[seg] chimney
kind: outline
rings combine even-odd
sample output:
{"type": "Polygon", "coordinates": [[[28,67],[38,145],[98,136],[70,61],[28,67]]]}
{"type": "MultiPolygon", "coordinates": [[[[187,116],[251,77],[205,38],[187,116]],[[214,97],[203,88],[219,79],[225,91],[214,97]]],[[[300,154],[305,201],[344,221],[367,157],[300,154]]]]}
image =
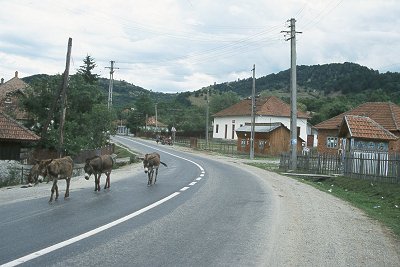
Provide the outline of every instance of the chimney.
{"type": "Polygon", "coordinates": [[[15,71],[15,78],[18,78],[18,71],[15,71]]]}

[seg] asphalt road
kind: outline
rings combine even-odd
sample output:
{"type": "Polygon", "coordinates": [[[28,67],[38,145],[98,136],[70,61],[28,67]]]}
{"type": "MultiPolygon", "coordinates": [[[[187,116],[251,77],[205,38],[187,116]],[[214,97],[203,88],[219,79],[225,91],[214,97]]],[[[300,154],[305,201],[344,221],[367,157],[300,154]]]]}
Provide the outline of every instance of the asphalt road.
{"type": "MultiPolygon", "coordinates": [[[[257,266],[264,265],[272,242],[274,205],[271,188],[261,178],[238,166],[179,151],[171,147],[123,137],[115,137],[118,141],[140,153],[157,151],[168,167],[160,166],[157,182],[154,186],[147,186],[147,176],[143,173],[141,164],[136,164],[122,171],[116,171],[111,175],[111,189],[99,192],[93,192],[93,178],[89,181],[73,178],[69,200],[62,199],[66,184],[60,182],[60,199],[52,204],[47,203],[51,184],[39,186],[47,188],[35,197],[19,196],[23,199],[0,204],[0,263],[9,266],[20,263],[24,266],[208,266],[257,266]]],[[[23,193],[30,194],[29,188],[23,193]]]]}

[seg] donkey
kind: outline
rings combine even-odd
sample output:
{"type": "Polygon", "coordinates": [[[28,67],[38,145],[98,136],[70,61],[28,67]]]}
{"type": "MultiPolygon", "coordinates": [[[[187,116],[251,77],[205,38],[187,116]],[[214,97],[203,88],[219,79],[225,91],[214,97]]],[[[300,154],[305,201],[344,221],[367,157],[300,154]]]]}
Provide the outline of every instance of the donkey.
{"type": "Polygon", "coordinates": [[[109,188],[110,188],[110,176],[113,166],[114,162],[113,158],[109,155],[104,155],[100,156],[96,156],[92,158],[86,159],[86,163],[84,167],[85,175],[85,179],[88,180],[92,173],[93,175],[94,173],[95,181],[95,191],[100,191],[100,177],[102,173],[105,173],[107,177],[106,178],[106,182],[104,188],[104,189],[109,188]]]}
{"type": "Polygon", "coordinates": [[[55,200],[57,200],[59,195],[57,183],[58,179],[66,179],[66,187],[65,198],[69,197],[70,180],[72,176],[73,168],[73,161],[71,157],[67,156],[62,158],[56,159],[41,160],[39,163],[38,170],[40,174],[44,177],[48,175],[50,176],[50,180],[53,180],[53,184],[51,190],[51,194],[49,202],[52,202],[53,198],[54,192],[56,192],[55,200]]]}
{"type": "Polygon", "coordinates": [[[160,163],[166,167],[167,167],[167,163],[166,165],[165,163],[160,161],[160,156],[158,153],[154,152],[153,153],[147,154],[143,157],[138,158],[143,161],[144,171],[144,172],[148,174],[148,186],[156,183],[158,172],[158,170],[160,163]],[[155,177],[154,174],[154,170],[155,172],[155,177]],[[153,180],[154,177],[154,182],[153,180]]]}
{"type": "Polygon", "coordinates": [[[33,184],[35,185],[39,183],[39,174],[40,176],[39,167],[39,162],[32,166],[32,167],[29,174],[28,175],[27,180],[29,184],[35,183],[33,184]]]}

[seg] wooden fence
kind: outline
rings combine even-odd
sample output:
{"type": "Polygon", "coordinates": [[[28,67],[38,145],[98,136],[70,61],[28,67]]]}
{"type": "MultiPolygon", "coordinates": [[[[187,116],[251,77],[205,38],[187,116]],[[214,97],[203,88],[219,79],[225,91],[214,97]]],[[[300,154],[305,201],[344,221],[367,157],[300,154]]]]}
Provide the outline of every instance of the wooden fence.
{"type": "MultiPolygon", "coordinates": [[[[363,152],[352,151],[341,155],[313,154],[297,155],[297,171],[306,173],[335,175],[339,175],[354,178],[364,179],[389,183],[400,183],[400,154],[396,153],[383,153],[363,151],[363,152]]],[[[290,162],[290,154],[282,154],[280,160],[280,169],[285,170],[289,170],[291,165],[290,162]]]]}
{"type": "Polygon", "coordinates": [[[205,139],[196,138],[190,137],[192,138],[182,137],[176,137],[175,142],[175,144],[190,147],[194,149],[205,150],[231,155],[242,154],[242,153],[237,151],[237,146],[236,141],[226,141],[209,139],[208,145],[205,139]]]}

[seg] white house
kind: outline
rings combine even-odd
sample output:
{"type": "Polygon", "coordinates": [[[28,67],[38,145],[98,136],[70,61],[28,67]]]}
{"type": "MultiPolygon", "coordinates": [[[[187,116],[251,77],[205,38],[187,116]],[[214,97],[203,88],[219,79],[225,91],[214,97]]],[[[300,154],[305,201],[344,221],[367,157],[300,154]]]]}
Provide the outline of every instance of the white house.
{"type": "MultiPolygon", "coordinates": [[[[237,140],[237,136],[235,130],[247,123],[251,123],[251,99],[245,99],[213,115],[214,119],[213,128],[213,138],[227,139],[232,140],[237,140]]],[[[266,98],[256,98],[255,119],[255,123],[281,123],[290,129],[290,105],[289,105],[275,96],[271,96],[266,98]]],[[[311,125],[307,123],[309,116],[303,112],[299,111],[297,114],[297,127],[299,132],[299,136],[304,140],[307,140],[307,136],[311,131],[311,125]]]]}

